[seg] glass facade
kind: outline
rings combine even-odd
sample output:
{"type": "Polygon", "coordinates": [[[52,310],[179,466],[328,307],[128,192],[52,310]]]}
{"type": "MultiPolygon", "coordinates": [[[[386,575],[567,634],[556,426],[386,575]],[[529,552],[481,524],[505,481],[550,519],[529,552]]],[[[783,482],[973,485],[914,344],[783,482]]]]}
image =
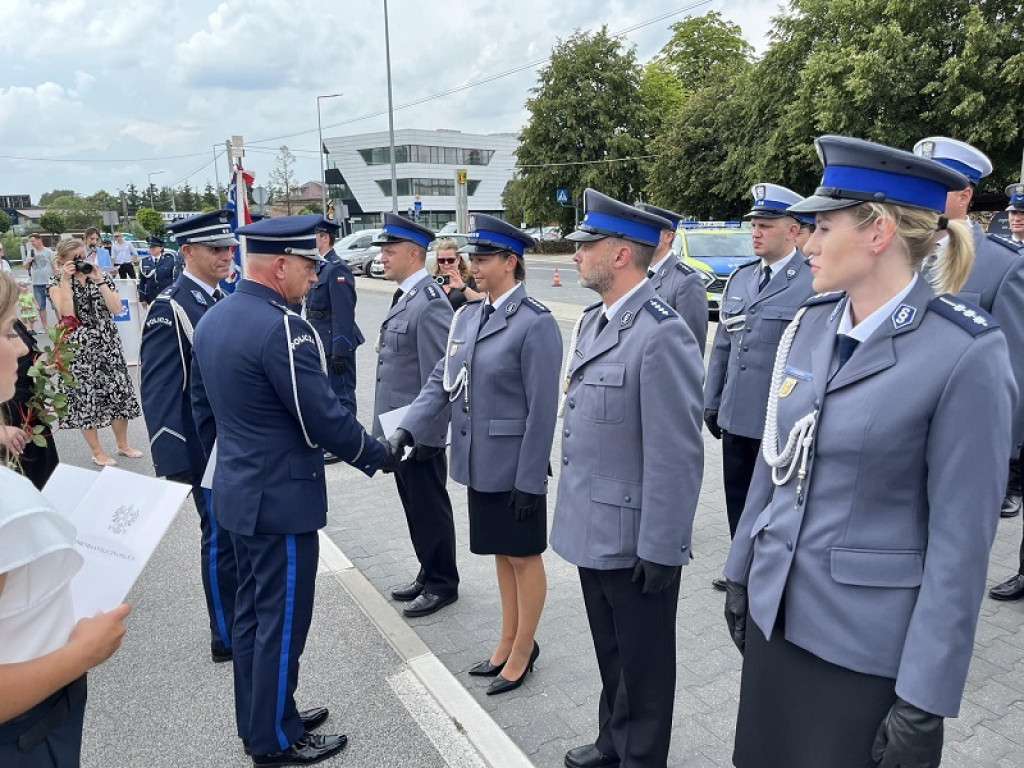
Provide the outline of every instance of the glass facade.
{"type": "MultiPolygon", "coordinates": [[[[455,196],[455,179],[419,178],[398,178],[397,183],[397,195],[402,196],[410,196],[414,195],[427,196],[455,196]]],[[[391,196],[391,179],[377,180],[376,183],[384,196],[391,196]]],[[[470,196],[474,195],[480,180],[468,180],[467,185],[467,194],[470,196]]]]}
{"type": "MultiPolygon", "coordinates": [[[[395,164],[416,163],[459,166],[468,165],[488,165],[494,153],[494,150],[416,145],[395,145],[395,164]]],[[[390,155],[389,146],[358,150],[366,165],[383,165],[390,164],[390,155]]]]}

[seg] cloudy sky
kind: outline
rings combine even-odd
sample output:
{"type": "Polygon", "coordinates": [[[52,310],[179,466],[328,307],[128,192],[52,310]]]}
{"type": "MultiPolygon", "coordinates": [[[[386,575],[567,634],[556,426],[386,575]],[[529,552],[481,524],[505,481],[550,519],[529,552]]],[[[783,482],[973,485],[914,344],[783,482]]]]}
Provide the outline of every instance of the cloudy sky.
{"type": "MultiPolygon", "coordinates": [[[[306,0],[167,0],[2,0],[0,10],[0,194],[40,194],[54,188],[71,188],[86,195],[103,188],[113,193],[131,183],[143,190],[152,171],[154,183],[200,187],[215,181],[214,146],[222,151],[215,168],[225,180],[224,140],[238,133],[246,140],[246,166],[264,183],[283,143],[297,156],[296,173],[301,182],[318,177],[316,96],[341,92],[343,96],[321,101],[325,137],[387,130],[383,0],[345,0],[331,4],[306,0]]],[[[396,108],[546,58],[558,39],[605,24],[614,33],[666,16],[625,36],[645,62],[668,40],[671,23],[715,8],[742,27],[745,39],[762,52],[777,3],[754,0],[647,0],[517,0],[512,4],[481,0],[389,0],[390,33],[396,128],[444,128],[483,133],[517,131],[527,119],[523,104],[536,79],[536,67],[409,108],[396,108]]]]}

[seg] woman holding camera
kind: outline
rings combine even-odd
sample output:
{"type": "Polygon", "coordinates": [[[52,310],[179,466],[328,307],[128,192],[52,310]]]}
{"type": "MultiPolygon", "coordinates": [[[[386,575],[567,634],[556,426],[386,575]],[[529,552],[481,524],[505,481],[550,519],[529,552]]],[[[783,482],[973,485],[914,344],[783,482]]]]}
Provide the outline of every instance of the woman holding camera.
{"type": "Polygon", "coordinates": [[[458,245],[454,240],[446,239],[438,242],[435,251],[436,261],[433,272],[435,276],[441,278],[439,284],[446,294],[453,310],[457,310],[468,301],[482,298],[485,294],[477,290],[477,286],[465,262],[458,252],[458,245]]]}
{"type": "Polygon", "coordinates": [[[64,390],[68,398],[68,412],[60,428],[79,428],[91,450],[93,463],[99,466],[114,466],[117,462],[106,454],[99,442],[97,430],[110,425],[115,435],[118,455],[139,459],[143,455],[128,443],[127,421],[142,414],[131,382],[113,317],[122,311],[121,301],[110,277],[85,260],[85,244],[76,238],[60,241],[56,250],[56,273],[49,283],[48,291],[62,323],[71,317],[73,330],[66,339],[78,345],[70,370],[75,379],[74,385],[64,390]]]}

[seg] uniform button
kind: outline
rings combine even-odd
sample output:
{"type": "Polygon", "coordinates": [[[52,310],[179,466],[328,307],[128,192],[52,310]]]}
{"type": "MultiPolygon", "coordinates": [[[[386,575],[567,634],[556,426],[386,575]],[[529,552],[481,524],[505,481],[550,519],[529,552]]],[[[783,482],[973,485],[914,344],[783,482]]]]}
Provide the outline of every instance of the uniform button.
{"type": "Polygon", "coordinates": [[[376,383],[380,383],[381,382],[381,378],[379,377],[378,376],[376,380],[378,382],[376,383]]]}
{"type": "Polygon", "coordinates": [[[562,460],[563,465],[568,465],[569,461],[569,458],[566,456],[564,456],[562,460]]]}
{"type": "Polygon", "coordinates": [[[605,379],[605,377],[603,374],[599,376],[599,380],[602,381],[606,380],[605,379]]]}
{"type": "Polygon", "coordinates": [[[628,495],[624,497],[624,501],[627,503],[631,503],[631,496],[628,495]]]}
{"type": "Polygon", "coordinates": [[[570,431],[567,427],[564,431],[564,436],[566,437],[570,437],[571,432],[570,431]]]}
{"type": "Polygon", "coordinates": [[[818,408],[820,404],[819,405],[819,400],[816,398],[813,402],[813,406],[816,408],[818,408]]]}
{"type": "Polygon", "coordinates": [[[465,436],[467,433],[468,432],[464,429],[463,429],[459,431],[461,431],[461,435],[465,436]]]}
{"type": "Polygon", "coordinates": [[[312,475],[314,479],[317,478],[319,474],[318,471],[314,471],[312,475]]]}
{"type": "Polygon", "coordinates": [[[793,543],[791,539],[787,539],[785,543],[786,549],[791,552],[793,551],[793,543]]]}
{"type": "Polygon", "coordinates": [[[468,405],[464,405],[462,409],[465,413],[468,413],[469,411],[470,410],[468,405]]]}
{"type": "Polygon", "coordinates": [[[582,382],[584,377],[582,376],[584,375],[580,374],[576,376],[577,380],[578,381],[582,382]]]}
{"type": "Polygon", "coordinates": [[[757,309],[756,307],[749,309],[750,314],[755,314],[757,313],[757,309]]]}
{"type": "Polygon", "coordinates": [[[752,332],[752,328],[747,327],[746,329],[745,327],[745,331],[746,333],[750,333],[752,332]]]}
{"type": "Polygon", "coordinates": [[[749,351],[749,347],[744,345],[743,350],[745,352],[749,351]]]}
{"type": "Polygon", "coordinates": [[[568,402],[569,407],[574,410],[575,404],[575,400],[571,398],[568,402]]]}
{"type": "Polygon", "coordinates": [[[740,365],[740,370],[741,370],[745,371],[747,368],[748,367],[744,364],[745,365],[740,365]]]}

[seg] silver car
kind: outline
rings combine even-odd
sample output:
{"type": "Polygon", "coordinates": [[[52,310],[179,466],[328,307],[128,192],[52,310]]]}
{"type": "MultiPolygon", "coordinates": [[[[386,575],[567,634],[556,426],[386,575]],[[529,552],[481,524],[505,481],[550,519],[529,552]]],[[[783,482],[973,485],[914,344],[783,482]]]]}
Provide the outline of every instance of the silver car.
{"type": "Polygon", "coordinates": [[[335,243],[334,250],[350,268],[355,275],[361,275],[372,276],[371,266],[374,260],[380,253],[380,247],[372,245],[372,241],[376,239],[381,233],[381,229],[367,229],[355,232],[342,238],[335,243]]]}

